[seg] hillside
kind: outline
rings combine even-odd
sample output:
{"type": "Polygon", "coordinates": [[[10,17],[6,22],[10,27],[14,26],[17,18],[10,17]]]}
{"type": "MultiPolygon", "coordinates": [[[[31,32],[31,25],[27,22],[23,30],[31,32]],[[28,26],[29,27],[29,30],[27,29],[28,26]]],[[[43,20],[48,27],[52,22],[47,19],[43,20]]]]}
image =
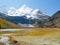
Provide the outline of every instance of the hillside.
{"type": "Polygon", "coordinates": [[[19,27],[15,24],[8,21],[4,19],[0,18],[0,30],[2,28],[6,29],[4,28],[16,28],[19,27]]]}
{"type": "Polygon", "coordinates": [[[47,20],[44,24],[45,24],[45,27],[52,27],[56,28],[56,27],[60,28],[60,11],[58,11],[55,13],[48,19],[47,20]]]}

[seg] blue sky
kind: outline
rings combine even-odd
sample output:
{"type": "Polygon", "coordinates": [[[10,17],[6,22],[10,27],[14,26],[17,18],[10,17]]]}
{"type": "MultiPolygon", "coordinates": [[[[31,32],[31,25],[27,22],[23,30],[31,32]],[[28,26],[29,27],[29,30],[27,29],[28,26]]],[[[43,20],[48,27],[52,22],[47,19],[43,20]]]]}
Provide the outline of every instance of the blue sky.
{"type": "Polygon", "coordinates": [[[39,9],[44,12],[47,12],[48,15],[52,15],[53,14],[57,11],[60,10],[60,0],[1,0],[0,3],[0,8],[4,8],[4,9],[12,6],[18,8],[19,8],[24,4],[25,4],[29,7],[33,8],[34,9],[39,9]]]}

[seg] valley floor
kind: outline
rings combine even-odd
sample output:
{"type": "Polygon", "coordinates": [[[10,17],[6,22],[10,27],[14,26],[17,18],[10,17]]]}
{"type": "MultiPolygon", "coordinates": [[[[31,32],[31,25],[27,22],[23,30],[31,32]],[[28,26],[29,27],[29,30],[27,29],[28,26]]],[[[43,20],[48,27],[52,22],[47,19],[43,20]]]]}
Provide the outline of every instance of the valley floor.
{"type": "MultiPolygon", "coordinates": [[[[15,40],[22,41],[33,44],[34,45],[60,45],[60,28],[33,28],[31,29],[23,29],[25,30],[18,29],[20,30],[15,29],[14,31],[0,31],[0,35],[8,35],[12,36],[15,40]]],[[[3,29],[2,28],[2,30],[3,30],[3,29]]],[[[8,30],[9,30],[9,29],[8,28],[8,30]]],[[[12,29],[11,28],[11,30],[12,30],[12,29]]]]}

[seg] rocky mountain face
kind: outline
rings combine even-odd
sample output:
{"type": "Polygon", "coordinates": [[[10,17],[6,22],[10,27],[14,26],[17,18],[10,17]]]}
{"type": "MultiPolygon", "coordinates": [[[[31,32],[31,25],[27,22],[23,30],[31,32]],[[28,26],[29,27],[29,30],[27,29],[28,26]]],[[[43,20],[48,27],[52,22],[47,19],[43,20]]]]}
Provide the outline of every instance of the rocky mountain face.
{"type": "Polygon", "coordinates": [[[44,24],[45,27],[51,27],[55,28],[56,27],[60,28],[60,10],[58,11],[48,19],[47,20],[44,24]]]}
{"type": "MultiPolygon", "coordinates": [[[[19,24],[22,25],[23,24],[23,25],[26,25],[26,27],[28,27],[28,25],[32,25],[33,27],[36,27],[34,26],[36,23],[42,24],[44,22],[45,19],[44,19],[41,17],[42,19],[31,19],[31,18],[27,19],[26,16],[5,16],[5,14],[4,15],[3,14],[0,14],[0,18],[2,18],[8,21],[9,21],[16,24],[19,25],[19,24]],[[2,16],[3,15],[3,16],[2,16]]],[[[25,26],[24,26],[25,27],[25,26]]],[[[29,26],[30,27],[30,26],[29,26]]]]}

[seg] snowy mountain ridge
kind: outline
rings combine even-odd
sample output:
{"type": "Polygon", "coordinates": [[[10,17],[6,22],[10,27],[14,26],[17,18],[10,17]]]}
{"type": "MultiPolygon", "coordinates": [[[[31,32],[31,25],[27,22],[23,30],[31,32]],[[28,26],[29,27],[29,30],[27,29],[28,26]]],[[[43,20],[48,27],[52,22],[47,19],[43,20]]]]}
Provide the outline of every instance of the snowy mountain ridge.
{"type": "Polygon", "coordinates": [[[23,6],[18,9],[17,9],[13,7],[9,10],[8,10],[7,14],[10,16],[26,16],[27,18],[38,19],[43,18],[41,17],[46,18],[49,16],[38,9],[35,9],[35,10],[29,7],[24,4],[23,6]]]}

